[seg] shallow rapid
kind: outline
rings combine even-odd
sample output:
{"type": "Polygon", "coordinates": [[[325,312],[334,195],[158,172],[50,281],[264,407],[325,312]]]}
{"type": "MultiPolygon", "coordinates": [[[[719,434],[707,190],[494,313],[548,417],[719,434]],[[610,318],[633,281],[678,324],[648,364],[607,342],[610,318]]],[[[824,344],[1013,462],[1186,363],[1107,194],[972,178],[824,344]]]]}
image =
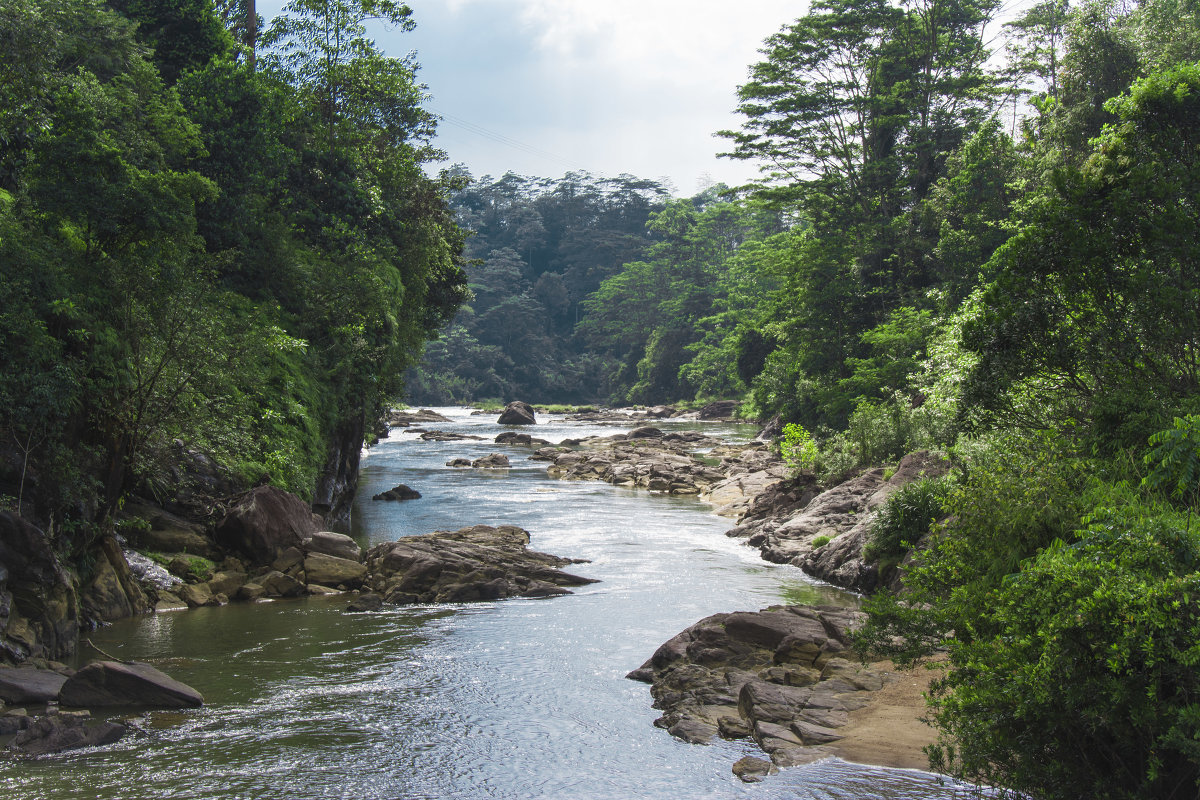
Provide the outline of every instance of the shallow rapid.
{"type": "MultiPolygon", "coordinates": [[[[742,784],[729,771],[734,760],[757,751],[746,743],[684,744],[655,727],[648,687],[623,678],[667,639],[705,615],[787,602],[855,603],[854,598],[810,581],[795,568],[762,563],[756,552],[722,535],[731,522],[712,515],[703,503],[592,483],[551,481],[542,463],[527,461],[528,449],[490,443],[502,427],[462,409],[439,409],[455,422],[423,426],[483,436],[485,441],[426,442],[400,429],[365,454],[352,534],[364,545],[478,523],[519,525],[531,532],[533,549],[590,561],[567,570],[601,581],[561,598],[399,609],[347,615],[345,596],[199,609],[126,621],[91,635],[96,644],[111,654],[148,661],[203,692],[208,705],[193,712],[152,713],[139,720],[149,736],[129,738],[115,746],[25,762],[0,761],[0,796],[27,798],[379,798],[553,798],[631,800],[638,798],[887,799],[910,800],[960,796],[933,774],[858,766],[835,759],[787,770],[753,787],[742,784]],[[453,456],[476,457],[502,451],[513,460],[509,470],[454,469],[444,465],[453,456]],[[421,500],[373,503],[371,496],[400,482],[421,491],[421,500]]],[[[552,441],[622,429],[550,419],[529,432],[552,441]]]]}

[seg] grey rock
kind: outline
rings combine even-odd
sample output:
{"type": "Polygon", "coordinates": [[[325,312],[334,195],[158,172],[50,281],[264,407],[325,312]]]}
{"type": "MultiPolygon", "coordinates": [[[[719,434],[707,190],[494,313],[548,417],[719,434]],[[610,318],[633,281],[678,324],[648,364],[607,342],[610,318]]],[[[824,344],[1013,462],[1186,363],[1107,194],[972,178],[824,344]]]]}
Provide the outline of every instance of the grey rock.
{"type": "Polygon", "coordinates": [[[65,682],[59,694],[60,700],[64,705],[78,707],[119,706],[173,708],[198,707],[203,704],[203,698],[195,689],[168,676],[150,665],[138,662],[128,663],[109,661],[95,661],[82,668],[65,682]]]}
{"type": "Polygon", "coordinates": [[[520,401],[513,401],[507,405],[497,420],[498,423],[504,425],[532,425],[536,423],[534,408],[527,403],[520,401]]]}
{"type": "Polygon", "coordinates": [[[88,747],[105,745],[117,742],[128,733],[128,728],[121,724],[108,722],[92,725],[82,718],[66,715],[38,717],[17,734],[10,744],[11,750],[30,756],[44,755],[88,747]]]}
{"type": "Polygon", "coordinates": [[[6,703],[22,704],[27,703],[40,704],[55,700],[68,676],[50,670],[27,667],[0,667],[0,700],[6,703]]]}

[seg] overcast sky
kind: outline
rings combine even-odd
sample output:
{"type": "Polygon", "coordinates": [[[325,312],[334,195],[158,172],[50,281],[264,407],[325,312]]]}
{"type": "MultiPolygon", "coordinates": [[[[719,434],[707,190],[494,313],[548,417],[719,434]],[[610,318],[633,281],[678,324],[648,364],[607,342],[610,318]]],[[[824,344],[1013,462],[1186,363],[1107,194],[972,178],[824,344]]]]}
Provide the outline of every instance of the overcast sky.
{"type": "MultiPolygon", "coordinates": [[[[400,56],[416,50],[420,78],[434,97],[428,106],[443,117],[437,143],[456,162],[464,163],[476,177],[514,172],[530,176],[557,177],[572,169],[606,176],[622,174],[669,180],[679,195],[692,195],[707,179],[739,184],[756,174],[750,163],[715,158],[725,143],[712,135],[719,129],[737,127],[735,88],[744,81],[764,39],[805,12],[805,0],[504,0],[409,0],[418,29],[409,33],[377,31],[376,42],[387,55],[400,56]]],[[[283,0],[259,0],[260,13],[269,19],[283,0]]]]}

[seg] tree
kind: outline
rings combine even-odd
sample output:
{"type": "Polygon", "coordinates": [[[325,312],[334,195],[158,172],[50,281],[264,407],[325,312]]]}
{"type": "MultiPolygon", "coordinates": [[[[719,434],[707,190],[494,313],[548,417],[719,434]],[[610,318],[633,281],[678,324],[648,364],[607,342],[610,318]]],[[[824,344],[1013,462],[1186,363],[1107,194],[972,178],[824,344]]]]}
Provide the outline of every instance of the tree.
{"type": "Polygon", "coordinates": [[[1120,121],[1099,139],[1091,156],[1080,168],[1064,166],[1032,206],[1024,227],[997,252],[988,268],[998,276],[983,296],[984,314],[968,328],[966,342],[981,358],[970,380],[967,399],[992,409],[1008,422],[1047,425],[1046,415],[1077,414],[1091,422],[1101,441],[1137,444],[1195,401],[1200,375],[1197,348],[1200,337],[1200,253],[1190,232],[1200,223],[1194,199],[1200,191],[1200,165],[1194,121],[1200,117],[1200,67],[1185,65],[1138,82],[1128,94],[1106,105],[1120,121]]]}

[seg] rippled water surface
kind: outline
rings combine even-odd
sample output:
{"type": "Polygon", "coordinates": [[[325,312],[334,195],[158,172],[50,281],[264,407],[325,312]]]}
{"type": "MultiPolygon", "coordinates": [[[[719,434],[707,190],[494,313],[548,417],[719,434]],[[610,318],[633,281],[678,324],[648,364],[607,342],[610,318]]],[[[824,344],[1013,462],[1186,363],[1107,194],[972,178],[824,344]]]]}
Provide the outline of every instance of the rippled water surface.
{"type": "MultiPolygon", "coordinates": [[[[590,562],[569,569],[601,581],[560,598],[396,609],[374,614],[345,614],[345,598],[319,598],[178,612],[128,621],[92,635],[98,645],[113,654],[149,661],[204,693],[208,705],[192,712],[152,713],[141,720],[149,735],[103,749],[19,763],[0,762],[0,796],[28,798],[561,798],[629,800],[636,798],[889,798],[903,800],[956,796],[933,775],[829,761],[785,771],[756,786],[742,785],[729,771],[733,761],[756,750],[742,743],[688,746],[655,727],[648,686],[624,679],[664,641],[706,614],[754,609],[781,602],[854,602],[851,597],[810,583],[797,569],[762,563],[756,552],[722,535],[731,526],[700,503],[592,483],[549,480],[543,463],[527,461],[528,449],[495,445],[495,417],[442,408],[455,422],[424,426],[485,436],[487,441],[427,443],[399,430],[366,454],[353,533],[364,544],[479,523],[520,525],[531,532],[533,548],[590,562]],[[443,466],[453,456],[475,457],[505,451],[514,463],[509,471],[462,470],[443,466]],[[424,495],[409,503],[371,502],[371,495],[404,482],[424,495]]],[[[529,432],[552,441],[621,429],[550,420],[529,432]]]]}

